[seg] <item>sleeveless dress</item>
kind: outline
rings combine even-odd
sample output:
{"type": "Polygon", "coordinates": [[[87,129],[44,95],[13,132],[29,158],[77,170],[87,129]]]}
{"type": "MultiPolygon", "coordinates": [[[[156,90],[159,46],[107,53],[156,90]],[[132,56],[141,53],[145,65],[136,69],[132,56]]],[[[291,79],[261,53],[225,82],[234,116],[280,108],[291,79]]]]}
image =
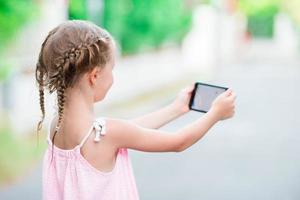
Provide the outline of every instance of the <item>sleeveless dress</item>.
{"type": "MultiPolygon", "coordinates": [[[[105,118],[101,117],[95,119],[91,128],[84,137],[79,145],[72,149],[66,150],[53,146],[53,159],[51,163],[52,151],[52,142],[50,138],[51,120],[48,127],[47,136],[48,146],[43,158],[42,187],[44,200],[138,200],[139,196],[130,159],[128,153],[127,148],[119,148],[114,168],[108,172],[103,172],[93,167],[81,154],[80,149],[91,133],[94,132],[95,136],[94,141],[97,142],[103,137],[105,137],[106,129],[105,118]]],[[[101,151],[99,154],[99,159],[101,159],[101,151]]]]}

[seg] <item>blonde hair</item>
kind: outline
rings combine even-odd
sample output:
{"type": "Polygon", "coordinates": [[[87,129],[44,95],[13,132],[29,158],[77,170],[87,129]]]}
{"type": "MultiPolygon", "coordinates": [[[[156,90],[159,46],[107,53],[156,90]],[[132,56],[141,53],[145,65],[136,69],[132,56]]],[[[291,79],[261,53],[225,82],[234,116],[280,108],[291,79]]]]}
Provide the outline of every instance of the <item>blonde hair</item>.
{"type": "Polygon", "coordinates": [[[95,67],[104,67],[112,58],[112,49],[113,37],[105,30],[90,22],[81,20],[70,20],[62,23],[50,31],[41,46],[41,48],[36,66],[35,76],[38,84],[39,92],[40,108],[42,113],[42,117],[37,126],[37,136],[42,127],[45,116],[44,91],[45,86],[49,90],[50,94],[56,91],[57,93],[57,100],[59,119],[53,136],[52,143],[53,145],[55,136],[58,131],[62,121],[66,97],[65,92],[66,88],[73,87],[79,78],[85,73],[90,71],[95,67]]]}

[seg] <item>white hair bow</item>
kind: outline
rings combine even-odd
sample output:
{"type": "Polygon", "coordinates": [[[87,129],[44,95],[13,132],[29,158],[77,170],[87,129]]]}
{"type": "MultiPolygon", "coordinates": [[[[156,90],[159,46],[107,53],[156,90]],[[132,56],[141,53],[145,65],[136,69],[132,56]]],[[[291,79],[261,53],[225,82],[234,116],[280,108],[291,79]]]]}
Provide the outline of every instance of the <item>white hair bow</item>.
{"type": "Polygon", "coordinates": [[[99,142],[100,140],[100,135],[105,135],[106,133],[105,122],[102,120],[96,120],[95,122],[94,120],[93,126],[95,129],[95,136],[94,140],[95,142],[99,142]]]}

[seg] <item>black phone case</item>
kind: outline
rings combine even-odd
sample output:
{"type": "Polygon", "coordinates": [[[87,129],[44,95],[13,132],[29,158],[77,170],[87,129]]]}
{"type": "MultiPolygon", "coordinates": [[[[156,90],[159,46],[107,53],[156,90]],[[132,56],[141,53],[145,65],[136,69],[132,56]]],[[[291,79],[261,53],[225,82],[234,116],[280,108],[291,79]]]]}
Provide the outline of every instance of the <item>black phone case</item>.
{"type": "Polygon", "coordinates": [[[198,85],[203,85],[212,87],[217,88],[219,88],[227,90],[229,88],[227,87],[218,86],[214,85],[200,82],[196,82],[194,87],[194,91],[193,89],[190,100],[189,105],[190,110],[193,110],[205,113],[207,113],[207,111],[201,110],[196,109],[192,108],[192,102],[194,101],[195,93],[197,90],[198,85]]]}

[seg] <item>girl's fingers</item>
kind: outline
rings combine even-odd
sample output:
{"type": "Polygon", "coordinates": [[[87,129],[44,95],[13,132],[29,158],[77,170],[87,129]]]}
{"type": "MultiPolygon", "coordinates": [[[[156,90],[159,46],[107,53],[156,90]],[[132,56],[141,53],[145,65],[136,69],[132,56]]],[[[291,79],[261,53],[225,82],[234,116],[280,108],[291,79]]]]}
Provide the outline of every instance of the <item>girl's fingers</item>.
{"type": "Polygon", "coordinates": [[[192,92],[194,88],[194,84],[190,84],[192,85],[189,85],[187,90],[189,91],[187,92],[192,92]]]}
{"type": "Polygon", "coordinates": [[[236,95],[233,93],[229,96],[228,97],[229,100],[234,102],[236,98],[236,95]]]}
{"type": "Polygon", "coordinates": [[[233,92],[232,88],[230,88],[226,90],[225,95],[226,96],[230,96],[233,92]]]}
{"type": "Polygon", "coordinates": [[[233,92],[232,88],[230,88],[226,91],[230,94],[233,92]]]}
{"type": "Polygon", "coordinates": [[[187,93],[191,93],[192,92],[194,88],[194,84],[192,84],[188,86],[183,89],[183,91],[187,93]]]}

